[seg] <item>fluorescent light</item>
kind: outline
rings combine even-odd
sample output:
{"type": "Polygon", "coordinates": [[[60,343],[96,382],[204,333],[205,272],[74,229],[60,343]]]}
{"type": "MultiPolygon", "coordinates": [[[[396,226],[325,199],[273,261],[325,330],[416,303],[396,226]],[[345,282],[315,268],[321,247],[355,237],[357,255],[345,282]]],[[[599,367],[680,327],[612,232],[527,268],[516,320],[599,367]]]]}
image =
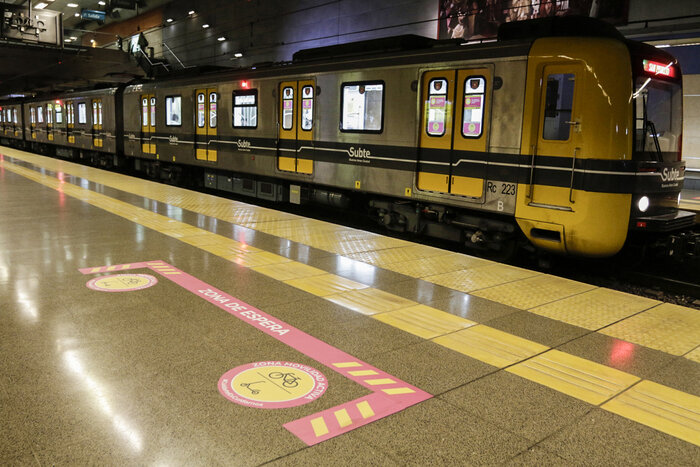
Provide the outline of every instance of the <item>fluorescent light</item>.
{"type": "Polygon", "coordinates": [[[234,57],[239,58],[240,58],[244,55],[242,53],[238,52],[234,54],[234,57]]]}
{"type": "Polygon", "coordinates": [[[66,38],[65,40],[64,38],[64,42],[71,42],[71,39],[70,38],[66,38]]]}
{"type": "Polygon", "coordinates": [[[90,43],[95,43],[95,41],[96,40],[92,39],[91,38],[90,43]]]}
{"type": "Polygon", "coordinates": [[[173,18],[169,18],[165,21],[168,23],[169,23],[173,22],[173,18]]]}
{"type": "Polygon", "coordinates": [[[226,38],[222,36],[218,38],[218,41],[225,41],[226,39],[226,38]]]}
{"type": "Polygon", "coordinates": [[[98,1],[98,4],[102,6],[105,6],[106,4],[106,2],[102,0],[98,1]]]}
{"type": "Polygon", "coordinates": [[[70,36],[70,39],[74,41],[77,40],[77,37],[73,36],[70,36]]]}
{"type": "Polygon", "coordinates": [[[69,3],[68,2],[67,7],[73,8],[77,8],[79,5],[75,3],[69,3]]]}
{"type": "Polygon", "coordinates": [[[76,17],[80,17],[81,16],[80,13],[75,13],[74,16],[76,17]]]}
{"type": "Polygon", "coordinates": [[[44,2],[40,2],[34,6],[34,9],[43,9],[47,7],[48,5],[48,3],[44,2]]]}
{"type": "Polygon", "coordinates": [[[191,10],[187,13],[190,15],[194,15],[195,13],[195,11],[193,10],[191,10]]]}
{"type": "Polygon", "coordinates": [[[208,25],[210,24],[203,24],[202,27],[204,29],[211,27],[208,25]]]}

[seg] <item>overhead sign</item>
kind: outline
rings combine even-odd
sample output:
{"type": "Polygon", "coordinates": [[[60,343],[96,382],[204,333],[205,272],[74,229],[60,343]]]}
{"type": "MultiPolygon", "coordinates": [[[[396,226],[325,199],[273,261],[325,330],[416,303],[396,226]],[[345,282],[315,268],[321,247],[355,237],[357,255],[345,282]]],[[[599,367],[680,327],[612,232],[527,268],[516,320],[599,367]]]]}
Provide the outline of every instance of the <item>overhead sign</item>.
{"type": "Polygon", "coordinates": [[[104,21],[107,14],[103,11],[91,10],[83,9],[81,12],[81,18],[84,19],[89,20],[104,21]]]}

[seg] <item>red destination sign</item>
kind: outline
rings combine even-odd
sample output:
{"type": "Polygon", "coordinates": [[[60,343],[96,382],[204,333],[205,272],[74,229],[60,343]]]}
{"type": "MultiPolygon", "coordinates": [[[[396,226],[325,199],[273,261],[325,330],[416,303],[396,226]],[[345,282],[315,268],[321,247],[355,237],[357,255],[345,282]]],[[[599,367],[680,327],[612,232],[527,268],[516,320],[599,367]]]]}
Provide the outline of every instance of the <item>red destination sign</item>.
{"type": "Polygon", "coordinates": [[[648,60],[644,60],[643,63],[644,71],[652,74],[665,76],[670,77],[675,77],[675,71],[671,63],[667,64],[652,61],[648,60]]]}

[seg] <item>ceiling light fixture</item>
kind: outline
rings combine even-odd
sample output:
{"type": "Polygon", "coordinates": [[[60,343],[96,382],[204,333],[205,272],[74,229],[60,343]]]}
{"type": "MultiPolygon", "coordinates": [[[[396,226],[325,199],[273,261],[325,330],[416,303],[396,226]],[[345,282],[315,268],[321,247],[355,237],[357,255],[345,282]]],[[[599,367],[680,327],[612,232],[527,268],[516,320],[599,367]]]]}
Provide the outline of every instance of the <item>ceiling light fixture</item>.
{"type": "Polygon", "coordinates": [[[210,27],[210,25],[208,24],[203,24],[202,27],[204,29],[206,29],[210,27]]]}
{"type": "Polygon", "coordinates": [[[225,41],[226,39],[225,37],[221,36],[222,37],[218,37],[218,41],[225,41]]]}
{"type": "Polygon", "coordinates": [[[75,13],[74,16],[76,17],[80,17],[81,16],[80,13],[75,13]]]}
{"type": "Polygon", "coordinates": [[[75,3],[69,3],[68,2],[67,7],[73,8],[77,8],[79,5],[75,3]]]}
{"type": "Polygon", "coordinates": [[[244,55],[242,53],[238,52],[234,54],[234,57],[239,58],[240,58],[244,55]]]}
{"type": "Polygon", "coordinates": [[[188,13],[188,15],[193,15],[195,14],[195,10],[190,10],[188,13]]]}
{"type": "Polygon", "coordinates": [[[34,9],[43,9],[47,7],[48,5],[48,3],[44,2],[40,2],[34,6],[34,9]]]}
{"type": "Polygon", "coordinates": [[[97,2],[99,3],[98,4],[101,6],[105,6],[106,4],[106,2],[101,0],[97,2]]]}
{"type": "Polygon", "coordinates": [[[165,21],[168,23],[169,23],[173,22],[173,18],[169,18],[165,21]]]}

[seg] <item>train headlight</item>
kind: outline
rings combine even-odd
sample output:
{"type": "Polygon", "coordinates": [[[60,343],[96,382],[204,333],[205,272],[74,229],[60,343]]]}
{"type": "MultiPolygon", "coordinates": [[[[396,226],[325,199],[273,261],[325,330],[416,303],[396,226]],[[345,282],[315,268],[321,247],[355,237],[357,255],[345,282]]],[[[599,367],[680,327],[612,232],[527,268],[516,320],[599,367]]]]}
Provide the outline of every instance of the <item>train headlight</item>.
{"type": "Polygon", "coordinates": [[[642,196],[638,201],[638,207],[639,211],[644,212],[646,212],[649,207],[650,203],[650,199],[646,196],[642,196]]]}

